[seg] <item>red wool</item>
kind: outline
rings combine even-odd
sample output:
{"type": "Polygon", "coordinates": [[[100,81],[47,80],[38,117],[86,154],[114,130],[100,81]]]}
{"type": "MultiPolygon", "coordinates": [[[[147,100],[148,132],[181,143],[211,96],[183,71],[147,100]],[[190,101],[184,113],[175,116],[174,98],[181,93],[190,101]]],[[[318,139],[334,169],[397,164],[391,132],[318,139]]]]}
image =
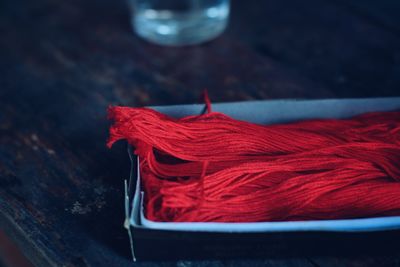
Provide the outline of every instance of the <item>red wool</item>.
{"type": "Polygon", "coordinates": [[[358,218],[363,217],[400,215],[400,112],[382,112],[370,113],[345,120],[311,120],[295,123],[263,126],[233,119],[223,114],[211,111],[210,103],[206,100],[208,114],[175,119],[147,108],[111,107],[108,112],[114,123],[110,130],[109,147],[117,140],[125,139],[135,147],[135,152],[140,158],[140,168],[145,196],[145,214],[148,219],[155,221],[194,222],[251,222],[358,218]]]}

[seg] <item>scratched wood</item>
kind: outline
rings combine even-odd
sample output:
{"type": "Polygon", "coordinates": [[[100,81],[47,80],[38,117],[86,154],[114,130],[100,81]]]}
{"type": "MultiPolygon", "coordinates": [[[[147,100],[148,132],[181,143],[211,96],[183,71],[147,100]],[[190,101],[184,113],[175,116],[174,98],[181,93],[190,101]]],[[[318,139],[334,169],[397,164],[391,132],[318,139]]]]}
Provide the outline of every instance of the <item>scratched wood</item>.
{"type": "MultiPolygon", "coordinates": [[[[278,98],[320,98],[400,95],[400,32],[394,15],[385,16],[385,8],[370,8],[375,2],[348,5],[341,1],[294,0],[280,1],[233,1],[232,18],[229,30],[216,40],[200,46],[181,48],[166,48],[146,43],[132,33],[129,13],[124,1],[89,0],[85,1],[71,0],[62,2],[53,0],[21,1],[5,0],[0,4],[0,227],[9,234],[36,266],[130,266],[128,240],[123,227],[123,179],[127,177],[129,169],[124,144],[119,144],[109,151],[105,146],[109,123],[106,118],[106,107],[112,103],[135,106],[173,104],[198,102],[202,90],[207,87],[213,101],[230,101],[278,98]]],[[[344,265],[375,266],[381,263],[388,265],[398,263],[396,258],[376,258],[371,256],[346,259],[334,258],[270,259],[254,261],[234,261],[170,262],[161,264],[167,266],[332,266],[344,265]]],[[[157,263],[141,263],[140,266],[153,266],[157,263]]]]}

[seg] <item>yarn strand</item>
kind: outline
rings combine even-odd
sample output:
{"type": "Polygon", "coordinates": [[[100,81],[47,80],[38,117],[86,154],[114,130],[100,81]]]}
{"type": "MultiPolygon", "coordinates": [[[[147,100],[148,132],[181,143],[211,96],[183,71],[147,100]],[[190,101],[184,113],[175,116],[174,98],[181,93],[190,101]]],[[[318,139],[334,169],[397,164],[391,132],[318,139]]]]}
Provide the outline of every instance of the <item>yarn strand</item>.
{"type": "Polygon", "coordinates": [[[206,92],[206,113],[177,119],[167,116],[149,108],[109,107],[109,116],[114,122],[110,129],[109,147],[118,140],[125,139],[135,148],[135,153],[141,158],[140,167],[143,190],[145,194],[145,215],[149,220],[183,222],[249,222],[340,219],[400,215],[400,112],[381,112],[369,113],[343,120],[334,119],[310,120],[287,124],[261,125],[233,119],[221,113],[213,112],[206,92]]]}

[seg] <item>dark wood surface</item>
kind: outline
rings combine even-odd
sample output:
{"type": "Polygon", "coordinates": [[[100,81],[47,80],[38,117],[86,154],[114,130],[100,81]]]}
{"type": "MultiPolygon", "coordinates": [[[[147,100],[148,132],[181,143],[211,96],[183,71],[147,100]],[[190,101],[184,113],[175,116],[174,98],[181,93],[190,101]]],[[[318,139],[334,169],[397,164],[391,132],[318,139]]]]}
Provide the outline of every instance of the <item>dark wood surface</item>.
{"type": "MultiPolygon", "coordinates": [[[[344,0],[308,0],[233,1],[231,22],[228,30],[219,38],[203,45],[184,48],[164,48],[144,42],[132,33],[128,9],[124,1],[90,0],[85,1],[25,0],[5,0],[0,3],[0,226],[18,245],[36,266],[131,266],[126,233],[122,226],[123,218],[123,180],[128,175],[129,163],[122,143],[109,150],[105,146],[109,124],[105,112],[108,105],[117,104],[134,106],[174,104],[198,102],[201,90],[207,87],[213,102],[279,98],[314,98],[400,96],[400,1],[344,0]]],[[[346,258],[332,257],[326,258],[310,257],[295,259],[276,259],[231,261],[167,262],[161,266],[389,266],[400,265],[400,257],[357,256],[346,258]]],[[[157,262],[144,262],[137,266],[157,266],[157,262]]]]}

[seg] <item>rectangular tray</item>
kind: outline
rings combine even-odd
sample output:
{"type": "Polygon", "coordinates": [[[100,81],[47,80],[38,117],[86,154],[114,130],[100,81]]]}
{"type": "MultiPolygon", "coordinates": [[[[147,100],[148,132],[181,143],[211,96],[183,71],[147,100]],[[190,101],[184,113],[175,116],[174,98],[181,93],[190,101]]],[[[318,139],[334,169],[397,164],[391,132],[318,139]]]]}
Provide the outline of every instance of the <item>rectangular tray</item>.
{"type": "MultiPolygon", "coordinates": [[[[398,253],[395,244],[400,236],[400,216],[382,217],[359,219],[307,221],[277,222],[231,223],[212,223],[208,222],[190,223],[156,222],[145,219],[142,202],[144,195],[140,187],[140,172],[138,168],[138,159],[132,154],[132,147],[127,147],[132,162],[129,183],[125,181],[125,211],[126,215],[125,226],[128,230],[131,243],[132,254],[134,259],[193,259],[271,257],[309,255],[365,254],[370,253],[379,254],[398,253]]],[[[213,104],[213,111],[221,112],[237,119],[262,124],[283,123],[316,118],[347,118],[367,112],[400,110],[400,96],[391,98],[307,100],[281,100],[255,101],[213,104]]],[[[179,105],[173,106],[151,107],[161,112],[176,118],[201,113],[205,105],[179,105]]]]}

